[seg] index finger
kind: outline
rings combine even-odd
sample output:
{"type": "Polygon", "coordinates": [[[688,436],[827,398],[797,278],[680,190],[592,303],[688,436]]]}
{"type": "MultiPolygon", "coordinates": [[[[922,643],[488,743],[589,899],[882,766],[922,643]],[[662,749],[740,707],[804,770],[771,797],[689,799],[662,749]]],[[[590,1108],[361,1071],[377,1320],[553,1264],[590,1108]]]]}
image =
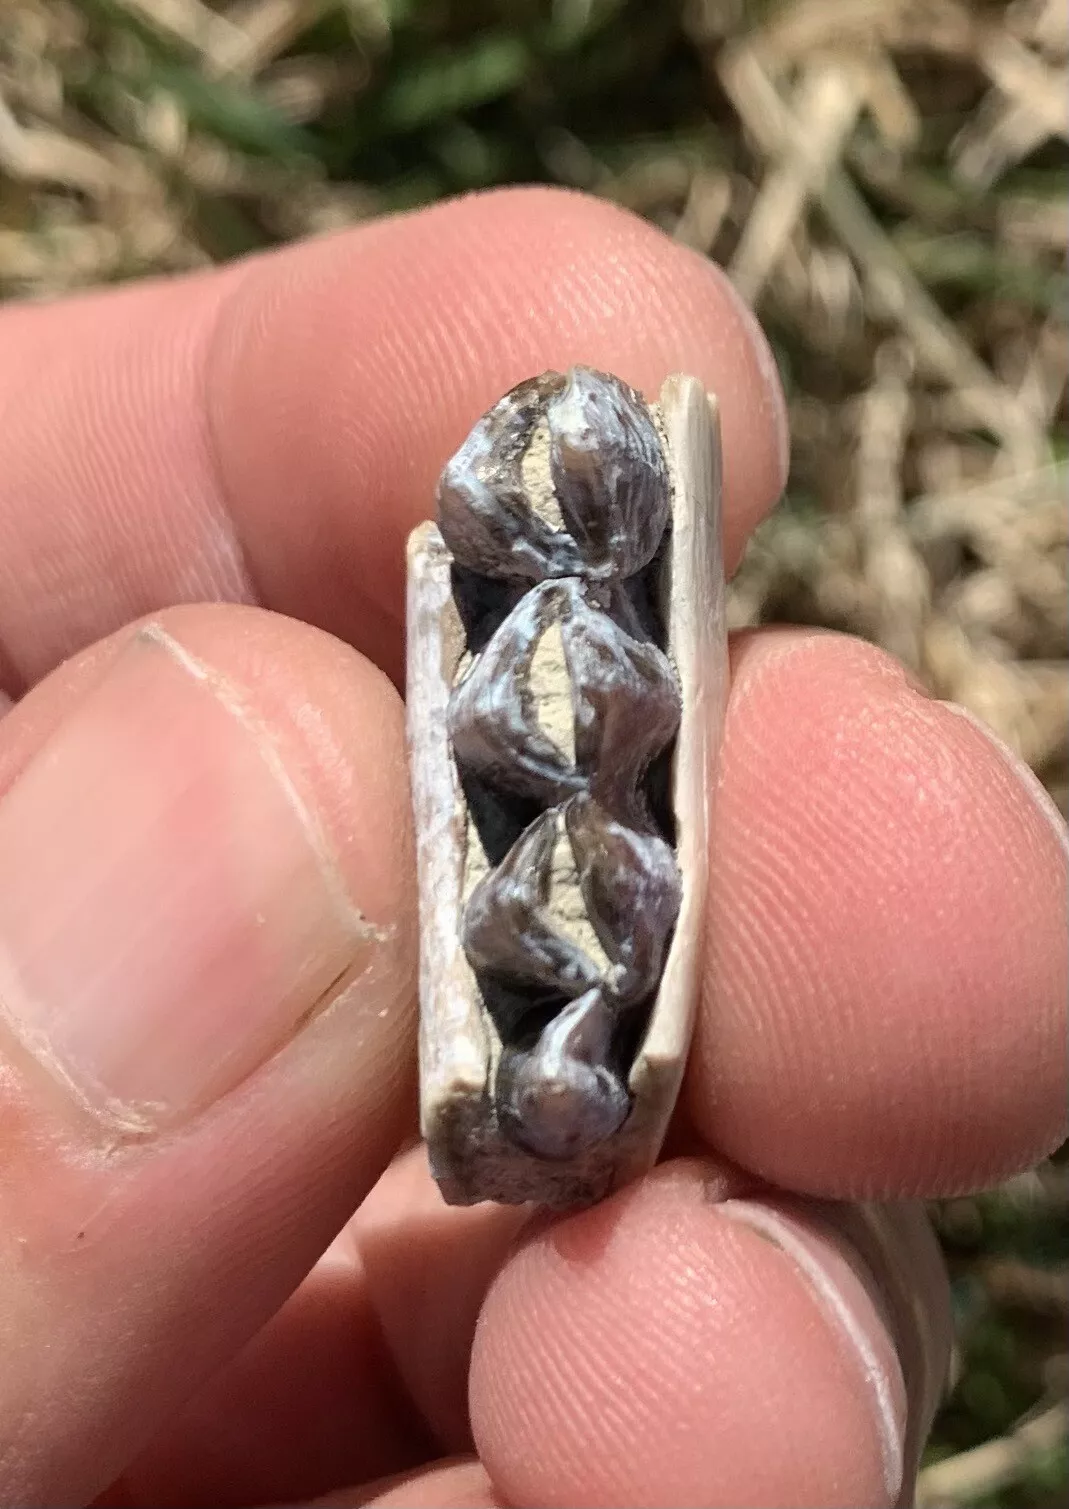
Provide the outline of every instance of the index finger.
{"type": "Polygon", "coordinates": [[[634,217],[603,203],[560,191],[524,190],[473,197],[274,253],[214,273],[3,314],[0,332],[0,685],[17,694],[73,651],[140,615],[180,601],[214,599],[255,601],[332,631],[396,674],[400,667],[403,535],[432,510],[435,475],[478,415],[512,384],[540,370],[583,362],[608,369],[650,392],[673,370],[688,370],[719,394],[725,444],[725,534],[729,563],[781,491],[786,469],[786,424],[773,358],[751,315],[713,265],[634,217]]]}

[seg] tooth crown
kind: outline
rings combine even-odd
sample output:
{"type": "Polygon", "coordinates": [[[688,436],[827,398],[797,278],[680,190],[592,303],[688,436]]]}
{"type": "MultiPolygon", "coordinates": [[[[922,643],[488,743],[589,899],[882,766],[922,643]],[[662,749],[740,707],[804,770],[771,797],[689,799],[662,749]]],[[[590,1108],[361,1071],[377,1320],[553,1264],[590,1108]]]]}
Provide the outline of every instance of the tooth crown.
{"type": "Polygon", "coordinates": [[[664,534],[670,510],[670,489],[662,446],[651,416],[641,397],[617,379],[579,366],[565,376],[551,372],[522,383],[505,395],[475,426],[465,443],[444,468],[438,491],[438,527],[455,560],[488,577],[535,581],[548,577],[582,575],[594,580],[617,580],[632,576],[650,561],[664,534]],[[524,477],[524,460],[543,425],[549,432],[549,470],[554,495],[550,518],[524,477]]]}
{"type": "Polygon", "coordinates": [[[439,527],[453,557],[455,590],[472,654],[448,696],[447,732],[470,812],[469,863],[483,866],[462,910],[462,946],[502,1040],[492,1090],[498,1125],[508,1138],[540,1159],[569,1159],[618,1131],[630,1112],[627,1074],[657,993],[680,902],[680,877],[656,780],[667,768],[680,717],[680,689],[652,603],[670,518],[671,483],[658,429],[641,397],[616,378],[578,367],[565,377],[551,373],[515,388],[490,411],[444,470],[439,490],[439,527]],[[540,488],[528,463],[534,447],[544,450],[548,478],[540,488]]]}

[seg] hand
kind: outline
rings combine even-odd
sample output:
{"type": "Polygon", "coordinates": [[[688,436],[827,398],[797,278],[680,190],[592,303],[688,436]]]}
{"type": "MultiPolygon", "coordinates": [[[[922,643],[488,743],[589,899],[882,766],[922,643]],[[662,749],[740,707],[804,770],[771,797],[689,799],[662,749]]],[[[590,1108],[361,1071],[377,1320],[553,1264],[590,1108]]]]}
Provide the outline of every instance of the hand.
{"type": "Polygon", "coordinates": [[[431,508],[436,471],[479,413],[513,382],[549,366],[590,361],[652,392],[669,370],[690,370],[722,397],[729,566],[782,488],[788,453],[783,404],[764,340],[714,268],[645,225],[577,196],[525,191],[469,200],[194,277],[4,313],[0,319],[0,678],[15,701],[0,724],[0,1502],[206,1506],[305,1500],[406,1505],[883,1505],[906,1501],[947,1358],[947,1314],[937,1254],[917,1206],[837,1203],[937,1195],[991,1183],[1045,1154],[1065,1133],[1065,834],[1037,782],[962,711],[931,700],[875,647],[811,630],[762,631],[738,638],[717,811],[705,997],[671,1158],[650,1178],[590,1211],[550,1223],[504,1209],[445,1210],[415,1148],[388,1162],[414,1127],[414,893],[400,704],[403,538],[431,508]]]}

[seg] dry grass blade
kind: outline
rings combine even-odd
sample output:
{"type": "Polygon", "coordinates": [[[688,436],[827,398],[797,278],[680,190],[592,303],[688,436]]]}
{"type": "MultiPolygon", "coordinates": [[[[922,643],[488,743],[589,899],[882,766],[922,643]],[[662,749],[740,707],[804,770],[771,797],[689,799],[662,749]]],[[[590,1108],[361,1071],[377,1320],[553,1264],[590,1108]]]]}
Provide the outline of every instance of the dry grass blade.
{"type": "Polygon", "coordinates": [[[227,9],[226,18],[232,28],[231,35],[209,53],[213,68],[251,78],[287,49],[317,16],[323,8],[320,0],[241,0],[227,9]]]}
{"type": "Polygon", "coordinates": [[[779,142],[782,155],[768,176],[748,217],[729,272],[740,293],[752,303],[757,297],[792,233],[810,195],[820,190],[832,165],[838,161],[864,100],[864,82],[857,72],[835,64],[821,63],[806,71],[795,98],[793,112],[797,129],[779,142]]]}
{"type": "Polygon", "coordinates": [[[1026,107],[1031,111],[1047,136],[1059,136],[1069,140],[1069,101],[1066,97],[1063,78],[1057,70],[1046,65],[1032,53],[1004,32],[994,31],[986,36],[978,51],[978,57],[992,81],[1009,100],[1026,107]]]}
{"type": "MultiPolygon", "coordinates": [[[[830,172],[816,193],[827,219],[866,276],[870,293],[886,317],[898,322],[914,344],[919,359],[955,390],[971,420],[995,433],[1020,461],[1034,461],[1046,452],[1046,439],[1012,392],[997,381],[928,294],[879,225],[843,168],[830,172]]],[[[763,151],[773,156],[801,137],[806,127],[789,111],[754,50],[743,45],[725,56],[720,74],[737,110],[763,151]]]]}
{"type": "Polygon", "coordinates": [[[246,42],[241,30],[201,0],[118,0],[123,9],[140,19],[151,28],[186,45],[209,59],[241,49],[246,42]]]}
{"type": "Polygon", "coordinates": [[[942,1509],[968,1503],[981,1494],[990,1495],[1013,1483],[1024,1467],[1034,1458],[1049,1452],[1063,1443],[1069,1424],[1069,1405],[1060,1401],[1039,1415],[1024,1422],[1010,1435],[994,1440],[929,1467],[922,1473],[916,1499],[918,1509],[942,1509]]]}
{"type": "Polygon", "coordinates": [[[30,183],[49,184],[83,192],[99,198],[115,183],[112,166],[104,156],[86,144],[61,133],[42,127],[28,129],[21,126],[7,105],[0,90],[0,170],[12,178],[30,183]]]}
{"type": "Polygon", "coordinates": [[[874,627],[880,642],[915,670],[921,667],[923,631],[930,603],[930,577],[909,536],[904,515],[901,472],[913,410],[909,388],[912,364],[908,350],[890,343],[879,352],[875,382],[862,401],[859,417],[856,520],[862,547],[862,569],[873,598],[874,627]]]}

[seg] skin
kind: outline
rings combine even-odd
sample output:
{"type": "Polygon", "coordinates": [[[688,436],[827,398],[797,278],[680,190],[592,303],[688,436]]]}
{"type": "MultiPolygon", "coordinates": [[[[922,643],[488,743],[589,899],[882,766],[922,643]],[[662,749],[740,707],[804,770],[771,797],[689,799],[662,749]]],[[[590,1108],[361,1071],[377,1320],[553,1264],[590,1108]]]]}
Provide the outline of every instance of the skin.
{"type": "MultiPolygon", "coordinates": [[[[137,1136],[72,1095],[38,1040],[0,1026],[0,1501],[209,1506],[285,1502],[463,1505],[904,1504],[949,1345],[940,1268],[914,1206],[855,1204],[977,1188],[1029,1165],[1065,1135],[1065,835],[1029,776],[962,714],[931,700],[873,646],[807,631],[760,632],[738,640],[717,809],[705,993],[683,1106],[666,1162],[651,1178],[590,1211],[551,1223],[503,1209],[445,1210],[415,1149],[397,1152],[414,1127],[413,892],[400,704],[403,537],[430,509],[436,472],[490,402],[530,373],[586,361],[651,393],[668,370],[689,370],[722,395],[729,564],[782,490],[786,452],[782,402],[754,324],[710,266],[626,215],[578,197],[532,192],[480,197],[205,274],[0,315],[0,682],[14,702],[0,721],[2,905],[23,908],[18,947],[78,866],[145,847],[135,811],[149,777],[197,768],[198,785],[148,854],[211,892],[222,813],[251,846],[299,813],[309,838],[294,873],[313,890],[312,850],[349,906],[323,934],[353,962],[339,1005],[272,1032],[205,1105],[145,1109],[137,1136]],[[102,735],[145,741],[122,786],[103,759],[91,794],[72,779],[49,814],[30,800],[63,737],[102,735]],[[248,749],[287,778],[285,812],[248,749]]],[[[175,970],[186,969],[195,926],[218,945],[184,1006],[188,1031],[268,1031],[251,1013],[261,992],[227,993],[253,935],[218,939],[197,886],[168,897],[175,970]]],[[[127,1095],[168,1068],[139,1018],[136,984],[154,968],[152,951],[94,1009],[123,1016],[101,1065],[127,1095]]],[[[108,916],[76,939],[58,917],[33,962],[40,981],[84,993],[121,952],[94,954],[108,916]]],[[[244,878],[283,937],[305,892],[264,866],[244,878]]],[[[214,1071],[215,1057],[191,1055],[187,1075],[214,1071]]]]}

